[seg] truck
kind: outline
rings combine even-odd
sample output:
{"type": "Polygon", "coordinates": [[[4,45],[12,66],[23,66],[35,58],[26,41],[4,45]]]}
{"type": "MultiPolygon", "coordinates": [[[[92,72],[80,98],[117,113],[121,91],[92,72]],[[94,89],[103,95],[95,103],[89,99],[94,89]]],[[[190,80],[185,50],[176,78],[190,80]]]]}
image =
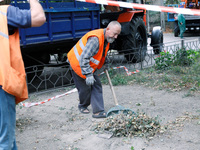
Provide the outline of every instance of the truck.
{"type": "MultiPolygon", "coordinates": [[[[35,75],[39,76],[41,74],[44,67],[49,64],[52,55],[56,54],[58,58],[57,64],[52,64],[49,66],[57,66],[61,65],[66,64],[67,55],[66,55],[69,51],[84,34],[92,30],[101,28],[105,28],[110,21],[117,20],[122,26],[122,30],[116,41],[112,45],[111,43],[110,49],[117,50],[120,54],[124,54],[125,58],[132,63],[137,63],[143,61],[145,58],[147,50],[147,38],[151,38],[151,45],[155,54],[159,54],[162,50],[163,38],[163,33],[161,27],[158,26],[153,28],[151,34],[147,33],[146,24],[146,10],[138,10],[127,8],[121,8],[114,6],[106,6],[97,4],[81,2],[73,0],[39,0],[45,12],[46,18],[46,22],[41,27],[37,27],[24,29],[20,29],[20,44],[23,58],[28,79],[32,79],[35,75]]],[[[29,3],[25,0],[11,0],[11,5],[18,7],[22,9],[30,9],[29,3]]],[[[125,0],[123,1],[128,2],[144,4],[143,0],[125,0]]]]}
{"type": "MultiPolygon", "coordinates": [[[[195,31],[199,31],[200,29],[200,16],[189,15],[183,14],[183,15],[185,19],[185,23],[186,31],[190,32],[195,31]]],[[[181,2],[178,6],[178,8],[183,8],[196,9],[200,9],[200,0],[181,0],[181,2]]],[[[177,37],[178,37],[180,33],[180,29],[178,25],[178,14],[174,14],[174,36],[177,37]]]]}

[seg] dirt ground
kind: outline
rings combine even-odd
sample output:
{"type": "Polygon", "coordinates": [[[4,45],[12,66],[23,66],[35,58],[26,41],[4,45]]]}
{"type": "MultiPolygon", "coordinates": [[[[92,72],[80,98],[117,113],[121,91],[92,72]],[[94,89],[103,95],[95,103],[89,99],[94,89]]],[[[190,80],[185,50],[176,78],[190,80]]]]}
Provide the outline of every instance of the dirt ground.
{"type": "MultiPolygon", "coordinates": [[[[29,107],[30,108],[17,106],[17,121],[16,136],[18,148],[20,150],[65,150],[67,149],[84,150],[139,150],[198,150],[200,147],[200,95],[198,94],[192,97],[186,97],[184,92],[179,92],[171,93],[164,90],[156,90],[139,85],[130,85],[126,86],[115,86],[114,88],[120,105],[131,109],[135,111],[139,110],[145,112],[148,116],[153,117],[158,116],[161,121],[161,125],[168,125],[167,131],[163,133],[155,135],[153,139],[149,140],[142,137],[126,138],[128,137],[116,137],[106,138],[100,136],[90,129],[95,122],[103,121],[103,119],[96,119],[92,118],[92,113],[88,114],[82,114],[79,112],[77,107],[78,103],[78,93],[76,92],[52,100],[41,105],[29,107]]],[[[30,98],[25,102],[40,102],[61,94],[66,93],[70,89],[64,89],[42,94],[30,95],[30,98]]],[[[115,106],[111,91],[108,85],[103,85],[103,92],[106,111],[115,106]]],[[[91,112],[91,107],[89,107],[89,108],[91,112]]]]}

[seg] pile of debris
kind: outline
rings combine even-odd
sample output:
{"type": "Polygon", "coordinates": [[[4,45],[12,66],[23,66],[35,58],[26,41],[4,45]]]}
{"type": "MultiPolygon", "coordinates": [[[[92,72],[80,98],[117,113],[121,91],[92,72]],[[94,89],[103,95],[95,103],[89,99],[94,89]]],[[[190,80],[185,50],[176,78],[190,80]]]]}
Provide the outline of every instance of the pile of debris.
{"type": "Polygon", "coordinates": [[[96,123],[92,126],[92,130],[96,132],[96,133],[109,132],[113,134],[113,136],[118,137],[132,137],[136,136],[149,138],[150,139],[157,133],[163,133],[165,128],[161,127],[160,122],[158,119],[158,117],[152,118],[151,118],[144,113],[134,113],[130,111],[126,114],[122,113],[124,112],[119,112],[119,114],[112,115],[103,120],[103,121],[96,123]]]}

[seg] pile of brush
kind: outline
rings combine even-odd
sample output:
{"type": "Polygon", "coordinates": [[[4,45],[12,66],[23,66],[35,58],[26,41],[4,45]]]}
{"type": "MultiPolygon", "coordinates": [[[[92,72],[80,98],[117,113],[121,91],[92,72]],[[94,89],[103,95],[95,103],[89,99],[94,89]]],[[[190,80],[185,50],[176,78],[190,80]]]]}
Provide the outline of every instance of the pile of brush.
{"type": "Polygon", "coordinates": [[[158,119],[158,117],[152,118],[151,118],[144,113],[138,113],[140,112],[134,113],[131,111],[125,114],[123,112],[119,112],[119,114],[112,115],[103,120],[103,121],[96,123],[92,126],[92,130],[96,132],[97,133],[104,132],[104,131],[112,133],[114,137],[123,137],[121,136],[128,137],[132,137],[137,136],[151,138],[157,133],[162,133],[164,132],[164,128],[161,127],[160,122],[158,119]]]}

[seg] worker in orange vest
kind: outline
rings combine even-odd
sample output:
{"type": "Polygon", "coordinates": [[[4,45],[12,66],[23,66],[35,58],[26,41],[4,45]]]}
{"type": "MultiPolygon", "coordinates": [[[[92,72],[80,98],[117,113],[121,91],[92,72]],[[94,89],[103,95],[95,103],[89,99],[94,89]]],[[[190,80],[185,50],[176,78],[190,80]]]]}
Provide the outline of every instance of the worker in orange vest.
{"type": "Polygon", "coordinates": [[[26,76],[23,62],[21,54],[20,46],[19,33],[18,28],[37,27],[43,25],[46,19],[43,9],[38,0],[30,0],[30,10],[20,10],[19,8],[9,5],[11,1],[5,0],[6,1],[0,0],[0,46],[1,44],[0,53],[0,150],[17,150],[16,142],[15,138],[16,116],[16,110],[15,108],[16,104],[28,98],[28,92],[26,82],[26,76]]]}
{"type": "Polygon", "coordinates": [[[88,108],[89,105],[91,104],[93,110],[93,114],[92,117],[95,118],[104,118],[106,117],[106,113],[104,110],[104,105],[103,98],[101,81],[96,73],[96,70],[101,68],[104,64],[109,47],[110,43],[114,42],[114,41],[120,33],[121,31],[121,27],[120,23],[116,21],[113,21],[108,24],[107,28],[103,29],[97,29],[89,32],[85,34],[69,52],[67,55],[68,57],[68,62],[70,63],[72,75],[75,84],[78,90],[79,95],[79,99],[80,101],[78,107],[81,113],[87,114],[90,112],[88,108]]]}

